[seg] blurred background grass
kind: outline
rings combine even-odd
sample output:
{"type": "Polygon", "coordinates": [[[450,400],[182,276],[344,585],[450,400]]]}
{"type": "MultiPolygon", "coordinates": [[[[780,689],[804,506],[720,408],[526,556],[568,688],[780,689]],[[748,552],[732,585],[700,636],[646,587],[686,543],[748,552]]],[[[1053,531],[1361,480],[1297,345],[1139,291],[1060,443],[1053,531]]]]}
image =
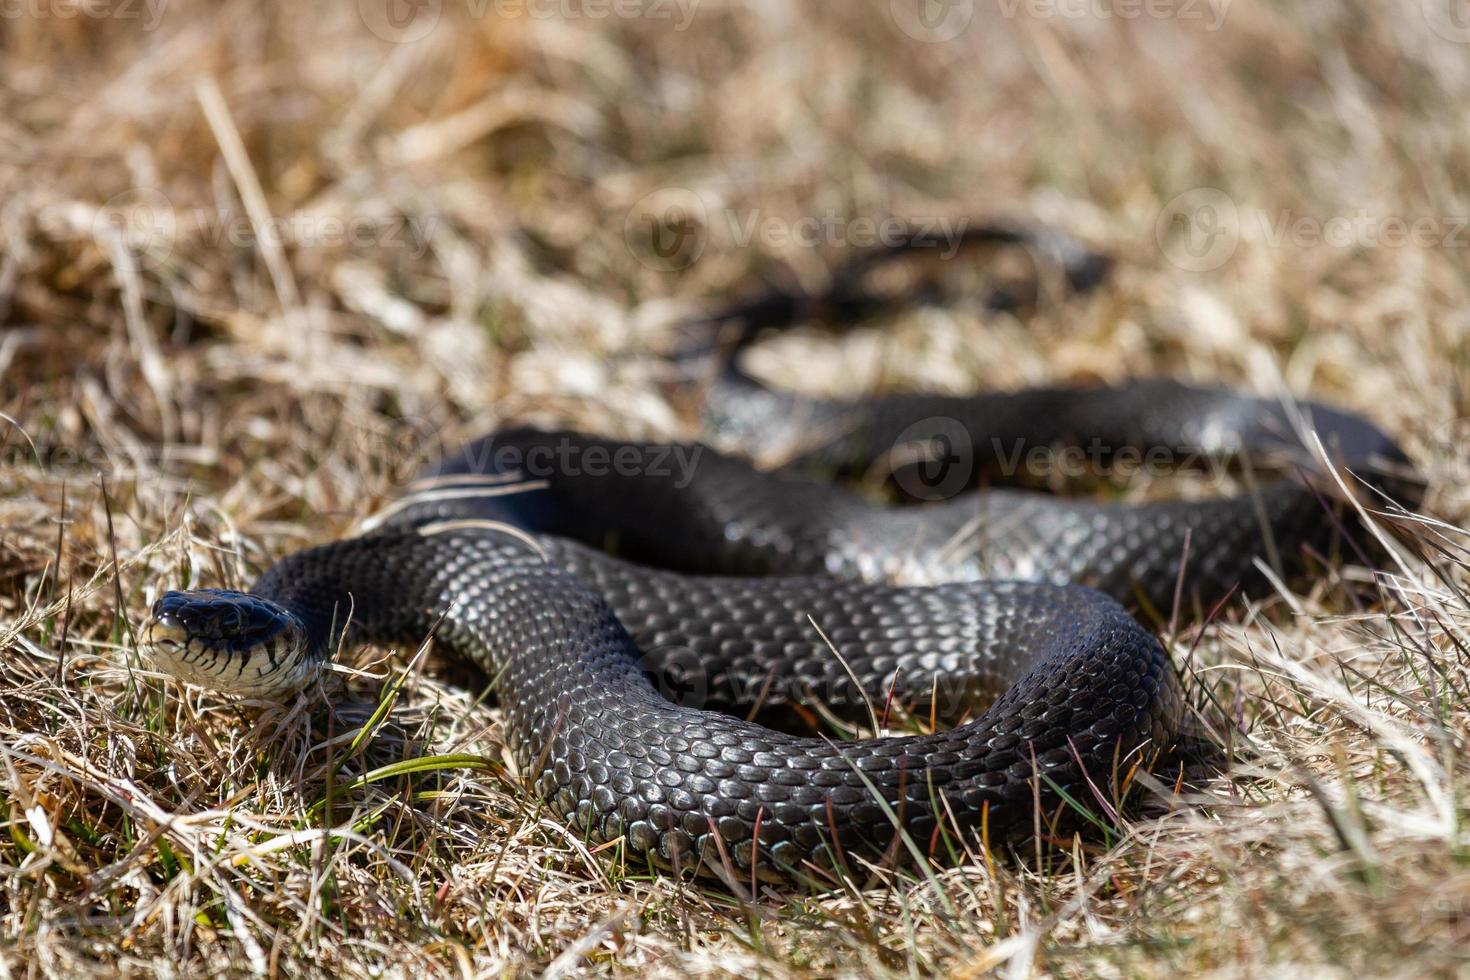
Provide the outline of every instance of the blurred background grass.
{"type": "Polygon", "coordinates": [[[611,871],[545,824],[514,781],[483,772],[369,789],[346,837],[300,824],[331,779],[434,750],[499,755],[496,715],[459,689],[419,675],[362,752],[334,740],[372,712],[375,686],[327,717],[303,704],[252,715],[130,672],[131,623],[157,591],[183,581],[238,585],[280,552],[342,532],[442,445],[512,417],[657,438],[694,435],[693,416],[655,382],[675,318],[772,281],[818,289],[844,253],[898,218],[944,232],[985,216],[1065,227],[1119,260],[1105,289],[1025,318],[970,308],[914,310],[840,335],[798,330],[753,352],[753,366],[775,381],[818,391],[999,388],[1163,372],[1258,392],[1309,394],[1362,411],[1400,438],[1431,480],[1427,511],[1455,526],[1467,520],[1466,332],[1470,322],[1470,14],[1453,0],[1290,4],[1245,0],[879,0],[838,4],[709,0],[379,0],[327,5],[166,0],[17,0],[0,11],[0,395],[0,774],[9,796],[0,843],[0,972],[512,972],[545,968],[714,972],[1320,972],[1416,973],[1463,969],[1470,909],[1465,822],[1464,576],[1458,531],[1432,531],[1450,556],[1403,568],[1380,612],[1360,613],[1351,598],[1368,573],[1350,566],[1303,595],[1262,597],[1172,641],[1235,716],[1246,759],[1209,800],[1070,863],[957,869],[931,885],[740,906],[687,886],[611,871]]]}

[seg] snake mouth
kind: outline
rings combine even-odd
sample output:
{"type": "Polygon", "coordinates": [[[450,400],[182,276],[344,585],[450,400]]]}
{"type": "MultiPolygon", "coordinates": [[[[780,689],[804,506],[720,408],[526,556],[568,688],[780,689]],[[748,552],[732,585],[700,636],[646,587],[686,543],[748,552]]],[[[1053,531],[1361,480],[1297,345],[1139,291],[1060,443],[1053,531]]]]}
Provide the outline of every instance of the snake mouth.
{"type": "Polygon", "coordinates": [[[142,632],[141,645],[146,657],[160,670],[197,685],[244,695],[277,695],[299,688],[309,676],[310,641],[302,620],[280,605],[251,594],[226,590],[169,591],[155,602],[142,632]]]}

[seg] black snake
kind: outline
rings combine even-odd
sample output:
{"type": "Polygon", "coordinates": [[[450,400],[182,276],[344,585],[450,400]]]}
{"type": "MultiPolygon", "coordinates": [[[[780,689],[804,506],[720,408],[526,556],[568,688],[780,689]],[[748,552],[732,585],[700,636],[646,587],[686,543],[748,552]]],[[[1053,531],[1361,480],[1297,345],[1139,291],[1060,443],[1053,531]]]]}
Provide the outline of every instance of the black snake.
{"type": "MultiPolygon", "coordinates": [[[[1160,380],[1087,390],[1053,389],[965,397],[897,396],[847,403],[784,395],[726,371],[708,398],[709,416],[722,431],[804,450],[786,469],[771,473],[703,446],[632,443],[528,428],[500,431],[445,458],[368,534],[285,556],[248,592],[168,592],[157,601],[143,639],[156,664],[182,679],[243,694],[278,697],[310,682],[340,643],[417,643],[427,635],[480,665],[492,679],[518,765],[542,800],[590,843],[622,842],[630,862],[781,880],[853,872],[861,861],[944,857],[956,837],[1014,841],[1066,808],[1112,809],[1134,769],[1170,743],[1183,711],[1179,684],[1164,648],[1120,603],[1168,609],[1178,595],[1213,602],[1272,563],[1289,573],[1307,553],[1328,551],[1339,527],[1300,435],[1309,424],[1334,462],[1358,472],[1406,463],[1395,443],[1364,419],[1307,402],[1293,406],[1160,380]],[[1124,504],[1011,489],[971,490],[979,475],[1017,467],[1017,453],[1066,445],[1116,458],[1122,451],[1290,459],[1297,470],[1231,496],[1124,504]],[[738,717],[757,705],[800,712],[820,703],[882,727],[900,709],[919,719],[985,709],[959,726],[925,735],[855,739],[787,734],[738,717]],[[919,455],[891,468],[908,496],[943,498],[894,508],[810,475],[918,449],[919,455]],[[939,584],[895,587],[893,578],[939,584]]],[[[776,291],[713,321],[756,327],[793,321],[819,307],[849,318],[879,303],[843,278],[817,300],[776,291]]],[[[1100,274],[1087,252],[1059,256],[1074,288],[1100,274]]]]}

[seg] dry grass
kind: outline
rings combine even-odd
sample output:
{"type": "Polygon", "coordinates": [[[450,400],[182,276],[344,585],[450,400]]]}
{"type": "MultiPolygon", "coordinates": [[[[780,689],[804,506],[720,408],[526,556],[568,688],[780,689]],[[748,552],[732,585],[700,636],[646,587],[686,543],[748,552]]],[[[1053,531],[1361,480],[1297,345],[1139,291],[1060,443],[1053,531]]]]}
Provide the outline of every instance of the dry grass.
{"type": "Polygon", "coordinates": [[[7,10],[0,59],[0,450],[0,976],[136,973],[447,974],[581,971],[743,974],[1428,974],[1470,970],[1470,612],[1467,386],[1470,48],[1439,0],[1324,4],[968,4],[974,20],[950,43],[912,40],[886,3],[527,4],[428,0],[438,26],[413,42],[386,42],[364,26],[374,4],[193,3],[75,6],[40,0],[7,10]],[[1288,387],[1356,407],[1399,436],[1430,478],[1429,514],[1381,579],[1350,563],[1293,593],[1253,595],[1170,639],[1235,762],[1189,806],[1132,823],[1115,841],[840,894],[741,901],[592,857],[503,772],[496,711],[415,661],[373,662],[326,704],[242,705],[138,673],[131,628],[156,592],[184,581],[237,585],[281,552],[343,532],[438,446],[508,417],[554,420],[612,433],[689,434],[691,419],[653,383],[670,316],[770,275],[817,285],[840,242],[786,241],[779,232],[802,215],[949,219],[997,213],[1037,217],[1079,232],[1121,259],[1109,288],[1022,322],[1003,315],[927,309],[838,338],[797,333],[758,352],[769,376],[822,391],[995,386],[1161,372],[1267,392],[1288,387]],[[666,271],[638,232],[641,200],[703,208],[698,259],[666,271]],[[414,776],[382,766],[450,755],[414,776]],[[1388,218],[1421,232],[1396,242],[1388,218]],[[1347,240],[1313,240],[1310,221],[1347,240]]]}

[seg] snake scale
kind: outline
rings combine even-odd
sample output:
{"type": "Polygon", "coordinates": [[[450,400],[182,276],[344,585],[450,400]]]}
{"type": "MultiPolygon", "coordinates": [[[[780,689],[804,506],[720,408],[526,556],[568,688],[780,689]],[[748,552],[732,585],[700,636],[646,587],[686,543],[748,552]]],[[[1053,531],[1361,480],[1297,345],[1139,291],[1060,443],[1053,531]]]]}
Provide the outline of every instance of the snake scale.
{"type": "MultiPolygon", "coordinates": [[[[591,844],[621,842],[630,863],[775,881],[826,880],[870,862],[946,856],[945,833],[1014,842],[1066,805],[1110,809],[1129,771],[1169,745],[1182,719],[1181,687],[1162,644],[1125,609],[1125,603],[1167,610],[1178,594],[1208,603],[1257,578],[1265,561],[1292,572],[1306,555],[1329,552],[1341,525],[1322,495],[1300,435],[1310,424],[1335,463],[1359,473],[1407,463],[1393,440],[1362,418],[1313,403],[1284,404],[1160,379],[1092,389],[1039,389],[976,396],[900,395],[846,402],[779,393],[727,369],[707,396],[710,426],[755,447],[804,444],[788,466],[771,472],[705,446],[638,443],[527,428],[503,429],[446,456],[367,534],[284,556],[247,593],[210,590],[165,593],[154,605],[143,641],[157,667],[188,682],[259,697],[280,697],[312,681],[339,645],[438,643],[480,665],[491,679],[518,767],[542,800],[591,844]],[[1196,457],[1290,458],[1298,469],[1230,496],[1123,503],[1002,488],[975,490],[976,474],[1015,468],[1018,451],[1067,445],[1196,457]],[[818,704],[874,722],[899,710],[963,721],[930,734],[861,738],[789,734],[743,718],[752,708],[806,710],[818,704]],[[886,452],[926,450],[894,473],[923,503],[891,507],[813,473],[853,472],[886,452]],[[965,464],[958,485],[933,454],[965,464]]],[[[778,291],[715,321],[741,320],[746,330],[799,320],[818,305],[850,318],[876,303],[841,276],[820,303],[778,291]]],[[[1099,271],[1085,251],[1059,257],[1073,287],[1085,288],[1099,271]]]]}

